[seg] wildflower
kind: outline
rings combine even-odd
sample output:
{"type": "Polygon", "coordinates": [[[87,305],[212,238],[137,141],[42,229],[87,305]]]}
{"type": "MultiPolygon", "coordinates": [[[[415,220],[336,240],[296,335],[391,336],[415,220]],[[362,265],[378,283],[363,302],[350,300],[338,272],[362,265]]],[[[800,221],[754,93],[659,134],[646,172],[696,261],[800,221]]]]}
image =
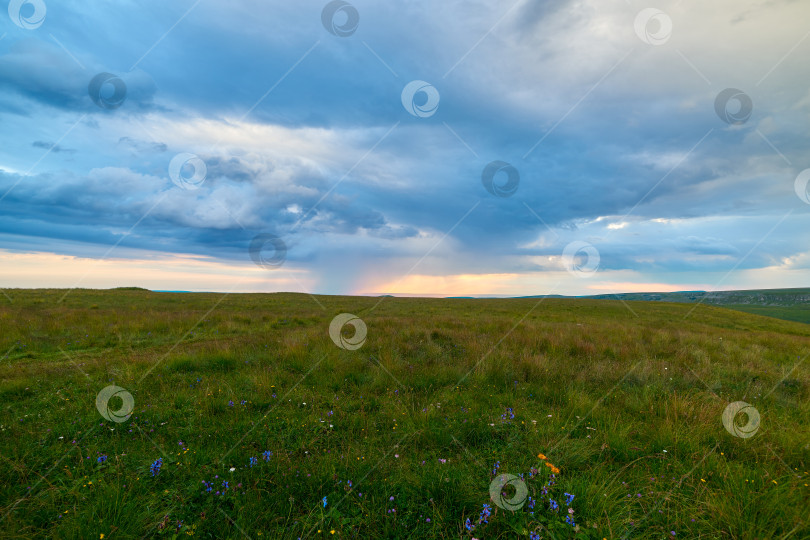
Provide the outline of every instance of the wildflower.
{"type": "Polygon", "coordinates": [[[240,405],[245,405],[247,403],[246,400],[241,400],[240,403],[240,405]]]}
{"type": "Polygon", "coordinates": [[[258,461],[256,457],[250,457],[249,460],[249,466],[252,467],[256,465],[258,461]]]}
{"type": "Polygon", "coordinates": [[[153,477],[157,476],[159,473],[163,462],[162,458],[158,458],[150,467],[150,471],[153,477]]]}
{"type": "Polygon", "coordinates": [[[575,495],[565,492],[564,494],[566,498],[566,503],[569,507],[570,506],[575,497],[575,495]]]}
{"type": "Polygon", "coordinates": [[[568,516],[565,521],[571,526],[574,527],[577,525],[571,516],[568,516]]]}
{"type": "Polygon", "coordinates": [[[228,405],[228,406],[232,407],[234,406],[234,402],[231,400],[229,400],[228,405]]]}
{"type": "Polygon", "coordinates": [[[224,481],[222,484],[222,487],[225,489],[229,489],[229,483],[228,481],[224,481]]]}
{"type": "Polygon", "coordinates": [[[540,453],[539,453],[537,457],[542,460],[546,460],[547,458],[544,454],[540,453]]]}
{"type": "Polygon", "coordinates": [[[552,499],[549,499],[549,501],[550,509],[555,511],[557,510],[559,506],[557,502],[552,499]]]}
{"type": "Polygon", "coordinates": [[[327,497],[325,497],[327,496],[323,497],[322,501],[324,509],[327,505],[327,497]]]}
{"type": "Polygon", "coordinates": [[[97,461],[98,463],[102,464],[107,461],[107,456],[105,455],[103,455],[99,457],[98,456],[97,461]]]}
{"type": "Polygon", "coordinates": [[[268,450],[267,450],[263,452],[262,456],[265,461],[269,461],[272,455],[272,452],[268,450]]]}
{"type": "Polygon", "coordinates": [[[491,508],[488,504],[484,503],[483,508],[480,515],[479,520],[480,523],[488,523],[487,517],[488,519],[491,515],[491,508]]]}

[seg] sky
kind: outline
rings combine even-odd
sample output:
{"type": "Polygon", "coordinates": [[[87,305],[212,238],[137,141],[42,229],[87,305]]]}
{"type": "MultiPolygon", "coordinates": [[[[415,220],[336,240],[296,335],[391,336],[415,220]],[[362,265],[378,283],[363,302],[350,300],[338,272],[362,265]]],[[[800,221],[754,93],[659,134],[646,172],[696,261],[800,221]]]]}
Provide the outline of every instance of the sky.
{"type": "Polygon", "coordinates": [[[810,65],[810,3],[800,0],[650,1],[646,0],[368,1],[184,0],[4,1],[0,27],[0,287],[142,287],[157,290],[473,296],[581,295],[621,292],[809,287],[810,65]]]}

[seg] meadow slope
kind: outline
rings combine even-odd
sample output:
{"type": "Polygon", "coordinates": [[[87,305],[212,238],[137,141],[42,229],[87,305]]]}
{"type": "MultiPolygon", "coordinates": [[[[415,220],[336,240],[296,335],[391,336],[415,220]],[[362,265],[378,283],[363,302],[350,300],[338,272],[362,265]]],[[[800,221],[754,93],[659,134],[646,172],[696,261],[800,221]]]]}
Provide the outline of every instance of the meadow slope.
{"type": "MultiPolygon", "coordinates": [[[[155,537],[244,538],[810,538],[810,429],[810,326],[704,305],[576,299],[421,299],[317,296],[298,294],[176,294],[131,290],[11,290],[0,304],[0,536],[109,539],[155,537]],[[330,321],[342,312],[357,315],[367,326],[367,337],[360,349],[341,348],[329,336],[330,321]],[[751,404],[762,420],[751,437],[733,436],[720,419],[728,404],[739,401],[751,404]],[[135,402],[131,417],[105,419],[96,407],[99,391],[114,384],[128,391],[135,402]],[[500,491],[500,506],[491,499],[489,488],[505,474],[515,475],[500,491]]],[[[108,403],[113,412],[124,403],[120,394],[108,403]]],[[[346,326],[342,343],[351,342],[351,327],[346,326]]],[[[752,416],[739,415],[738,427],[752,416]]]]}

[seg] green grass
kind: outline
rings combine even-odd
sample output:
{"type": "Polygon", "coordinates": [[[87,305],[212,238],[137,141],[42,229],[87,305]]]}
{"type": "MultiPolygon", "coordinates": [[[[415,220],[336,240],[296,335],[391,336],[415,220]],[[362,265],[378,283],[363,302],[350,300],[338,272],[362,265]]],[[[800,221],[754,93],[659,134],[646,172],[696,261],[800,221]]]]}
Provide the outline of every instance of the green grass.
{"type": "Polygon", "coordinates": [[[621,293],[613,295],[596,295],[585,298],[602,299],[619,299],[627,301],[637,300],[698,303],[719,306],[740,311],[787,320],[810,324],[810,288],[792,288],[790,289],[772,289],[717,291],[703,292],[699,291],[663,293],[621,293]]]}
{"type": "Polygon", "coordinates": [[[810,374],[810,326],[703,305],[559,299],[470,300],[339,297],[274,294],[234,295],[153,293],[141,290],[71,291],[41,290],[9,290],[0,311],[0,519],[0,537],[133,538],[166,536],[210,538],[527,538],[532,530],[547,538],[672,538],[778,538],[809,538],[810,374]],[[512,512],[493,505],[489,493],[496,461],[501,473],[523,474],[528,492],[537,502],[512,512]],[[344,311],[361,317],[368,327],[368,339],[358,351],[340,349],[328,337],[329,321],[344,311]],[[95,408],[96,393],[113,383],[131,392],[136,405],[131,419],[121,423],[106,421],[95,408]],[[761,429],[751,438],[732,437],[720,420],[728,402],[749,402],[761,413],[761,429]],[[537,453],[560,470],[551,494],[565,511],[563,492],[574,493],[575,532],[539,492],[551,472],[537,453]],[[467,532],[464,520],[476,523],[485,502],[494,509],[488,523],[467,532]],[[161,473],[152,477],[149,465],[162,457],[161,473]],[[207,493],[203,481],[216,483],[207,493]]]}
{"type": "Polygon", "coordinates": [[[770,306],[740,305],[733,304],[724,306],[728,308],[754,314],[772,317],[780,319],[810,324],[810,305],[806,304],[787,306],[770,306]]]}

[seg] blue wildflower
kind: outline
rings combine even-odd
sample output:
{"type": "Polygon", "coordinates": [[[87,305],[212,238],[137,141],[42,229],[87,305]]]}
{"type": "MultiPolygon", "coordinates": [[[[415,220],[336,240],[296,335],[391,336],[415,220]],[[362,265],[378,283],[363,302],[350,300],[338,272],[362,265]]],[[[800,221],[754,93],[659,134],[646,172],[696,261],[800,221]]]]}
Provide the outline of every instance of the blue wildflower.
{"type": "Polygon", "coordinates": [[[571,526],[575,528],[576,524],[574,520],[571,516],[567,516],[565,521],[571,526]]]}
{"type": "Polygon", "coordinates": [[[566,498],[566,503],[569,507],[570,506],[576,495],[570,494],[566,492],[564,494],[566,498]]]}
{"type": "Polygon", "coordinates": [[[98,463],[102,464],[107,461],[107,456],[105,455],[103,455],[99,457],[98,456],[97,461],[98,463]]]}
{"type": "Polygon", "coordinates": [[[273,455],[271,451],[267,450],[263,452],[262,456],[265,461],[269,461],[272,455],[273,455]]]}
{"type": "Polygon", "coordinates": [[[327,497],[325,497],[327,496],[323,497],[322,501],[324,509],[327,505],[327,497]]]}
{"type": "Polygon", "coordinates": [[[487,517],[488,519],[491,515],[491,508],[488,504],[484,503],[483,506],[479,519],[479,523],[488,523],[487,517]]]}
{"type": "Polygon", "coordinates": [[[152,465],[151,463],[150,469],[151,475],[154,477],[158,475],[162,466],[163,462],[162,458],[158,458],[152,465]]]}
{"type": "Polygon", "coordinates": [[[549,501],[550,509],[556,511],[559,507],[558,503],[552,499],[549,499],[549,501]]]}
{"type": "Polygon", "coordinates": [[[257,458],[255,457],[250,457],[249,459],[249,463],[250,467],[251,467],[255,466],[258,462],[257,458]]]}

